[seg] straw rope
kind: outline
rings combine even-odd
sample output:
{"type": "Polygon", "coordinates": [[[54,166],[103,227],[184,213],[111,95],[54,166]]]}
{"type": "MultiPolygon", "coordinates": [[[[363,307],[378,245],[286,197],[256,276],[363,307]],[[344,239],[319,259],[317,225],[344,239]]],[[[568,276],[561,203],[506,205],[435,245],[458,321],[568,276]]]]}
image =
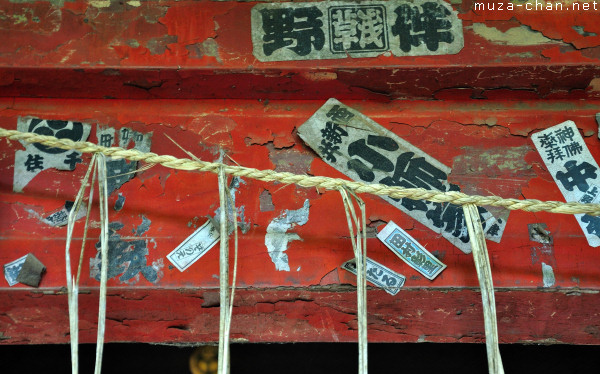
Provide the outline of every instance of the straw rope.
{"type": "Polygon", "coordinates": [[[490,206],[501,207],[511,210],[521,210],[531,212],[547,211],[552,213],[573,214],[585,214],[600,216],[600,204],[584,204],[572,202],[568,203],[553,201],[506,199],[496,196],[488,196],[468,195],[456,191],[442,192],[427,190],[420,188],[406,188],[376,184],[372,184],[329,177],[300,175],[286,172],[278,172],[271,170],[261,170],[239,166],[235,166],[176,157],[168,155],[159,155],[150,152],[146,153],[131,149],[125,149],[117,147],[104,147],[88,142],[75,142],[69,139],[58,139],[54,137],[0,128],[0,136],[13,140],[20,140],[30,143],[38,143],[49,146],[64,149],[72,149],[85,153],[100,153],[111,157],[162,165],[173,169],[186,170],[209,171],[215,173],[219,173],[219,168],[223,167],[226,174],[269,182],[277,181],[286,184],[294,184],[304,187],[315,187],[330,190],[338,190],[343,186],[357,193],[366,193],[398,199],[406,197],[415,200],[424,200],[441,203],[450,203],[461,206],[472,204],[480,206],[490,206]]]}

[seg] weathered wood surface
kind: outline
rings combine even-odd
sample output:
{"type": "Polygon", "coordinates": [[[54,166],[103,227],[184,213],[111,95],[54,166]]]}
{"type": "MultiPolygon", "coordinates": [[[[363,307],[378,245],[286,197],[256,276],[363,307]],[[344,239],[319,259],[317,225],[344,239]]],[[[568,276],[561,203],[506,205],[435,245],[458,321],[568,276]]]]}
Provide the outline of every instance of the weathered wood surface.
{"type": "Polygon", "coordinates": [[[36,2],[0,0],[3,16],[0,20],[0,83],[4,96],[104,98],[247,98],[294,99],[356,99],[387,100],[396,98],[467,99],[598,98],[600,94],[600,26],[597,21],[598,11],[549,10],[528,10],[521,7],[507,12],[507,1],[484,1],[485,9],[475,9],[476,0],[450,1],[463,25],[464,47],[458,54],[434,56],[381,56],[374,58],[347,58],[313,61],[261,62],[254,56],[251,34],[251,10],[257,2],[213,1],[115,1],[56,0],[36,2]],[[504,4],[503,10],[498,10],[498,3],[504,4]]]}
{"type": "MultiPolygon", "coordinates": [[[[280,290],[268,289],[239,290],[236,295],[231,328],[232,342],[355,342],[357,337],[356,294],[348,287],[327,289],[280,290]]],[[[106,342],[173,342],[178,343],[218,341],[219,312],[218,303],[218,289],[205,290],[191,289],[113,289],[108,291],[107,305],[106,342]]],[[[368,325],[370,342],[415,342],[482,343],[485,337],[480,293],[474,290],[404,290],[394,297],[381,290],[368,289],[368,325]]],[[[525,291],[499,290],[496,294],[500,343],[542,343],[600,344],[598,294],[556,290],[546,292],[533,290],[525,291]]],[[[25,290],[0,293],[0,323],[2,344],[20,344],[67,343],[69,330],[66,295],[25,290]]],[[[80,342],[93,343],[96,338],[98,292],[80,295],[80,342]]]]}
{"type": "MultiPolygon", "coordinates": [[[[259,341],[319,341],[356,339],[355,331],[347,332],[356,308],[354,290],[342,285],[355,284],[355,276],[339,267],[353,256],[340,197],[336,193],[244,180],[236,190],[236,205],[243,208],[247,232],[240,235],[239,293],[232,324],[233,337],[259,341]],[[289,241],[287,252],[290,271],[277,271],[265,244],[266,228],[284,212],[301,208],[309,199],[308,220],[287,230],[301,239],[289,241]],[[323,302],[299,301],[306,293],[308,300],[332,299],[330,308],[346,310],[330,323],[323,302]],[[264,297],[271,302],[243,308],[245,301],[264,297]],[[318,286],[334,287],[326,291],[313,291],[318,286]],[[314,328],[302,320],[324,325],[314,328]],[[290,307],[276,313],[279,304],[290,307]],[[270,322],[278,326],[268,333],[270,322]],[[292,289],[280,292],[278,286],[292,289]]],[[[183,273],[164,258],[218,209],[217,175],[173,171],[158,166],[139,173],[109,196],[110,222],[123,224],[114,231],[125,242],[140,242],[148,249],[139,271],[126,272],[127,263],[117,261],[109,280],[108,319],[122,322],[107,325],[107,341],[142,341],[213,340],[217,337],[216,308],[202,309],[202,303],[215,304],[207,295],[218,286],[218,251],[214,248],[183,273]],[[192,333],[166,327],[198,323],[192,333]],[[126,321],[140,318],[139,333],[126,327],[126,321]],[[126,199],[120,211],[113,209],[121,194],[126,199]]],[[[468,193],[561,200],[560,192],[545,169],[528,135],[534,130],[572,119],[577,124],[594,158],[600,158],[595,118],[596,102],[463,103],[399,102],[391,104],[344,102],[452,168],[449,179],[468,193]]],[[[217,160],[221,148],[235,161],[245,166],[338,177],[343,176],[316,156],[298,137],[295,130],[323,104],[319,101],[262,103],[257,101],[134,101],[1,99],[2,121],[7,128],[15,128],[19,116],[84,121],[93,125],[89,140],[95,142],[97,124],[152,134],[152,152],[185,156],[162,134],[166,134],[202,159],[217,160]]],[[[555,341],[582,344],[598,344],[596,318],[600,310],[598,265],[600,252],[588,246],[575,219],[571,216],[513,211],[510,215],[501,243],[487,242],[495,286],[509,290],[497,293],[500,342],[555,341]],[[531,240],[528,224],[545,223],[554,243],[544,244],[531,240]],[[547,268],[551,266],[555,283],[548,286],[547,268]]],[[[423,334],[439,341],[475,341],[484,335],[479,294],[470,289],[479,287],[472,258],[380,198],[365,196],[370,234],[368,256],[407,277],[405,286],[394,299],[381,290],[370,290],[369,319],[386,313],[399,327],[380,328],[371,321],[369,336],[373,341],[413,341],[423,334]],[[449,267],[432,282],[419,275],[375,238],[376,228],[393,219],[449,267]],[[427,332],[413,332],[413,321],[427,332]]],[[[64,287],[64,250],[66,227],[53,227],[39,220],[74,198],[89,156],[72,171],[43,170],[19,193],[12,192],[15,150],[24,149],[19,143],[2,140],[0,166],[1,205],[0,220],[0,263],[5,264],[32,251],[47,268],[38,290],[2,284],[0,323],[4,343],[67,341],[65,335],[47,332],[55,328],[68,331],[66,296],[53,295],[64,287]]],[[[90,276],[90,262],[94,262],[99,231],[97,209],[93,210],[81,281],[82,287],[95,289],[99,283],[90,276]]],[[[82,295],[82,319],[95,318],[96,296],[82,295]]],[[[80,238],[81,219],[74,237],[80,238]]]]}
{"type": "MultiPolygon", "coordinates": [[[[387,56],[323,60],[262,62],[254,57],[251,34],[251,2],[215,1],[0,1],[0,126],[16,130],[19,116],[89,123],[89,141],[111,140],[118,146],[120,134],[141,134],[134,145],[159,154],[186,156],[163,135],[168,135],[201,159],[217,161],[220,149],[241,165],[303,174],[345,177],[320,159],[297,135],[297,130],[329,97],[335,97],[451,168],[448,182],[460,185],[462,192],[562,201],[561,194],[530,139],[531,133],[573,119],[595,159],[600,160],[598,126],[594,118],[600,107],[600,25],[595,11],[475,11],[473,1],[450,1],[463,25],[464,46],[458,54],[433,56],[387,56]]],[[[245,180],[234,188],[244,233],[240,235],[240,263],[232,329],[233,338],[254,341],[355,341],[356,333],[355,276],[339,267],[353,256],[341,201],[337,193],[245,180]],[[270,228],[286,227],[285,216],[295,216],[287,231],[287,263],[276,265],[267,251],[280,236],[266,237],[270,228]]],[[[209,218],[218,215],[217,176],[210,174],[178,172],[156,166],[135,175],[108,197],[114,240],[122,243],[120,258],[114,255],[109,282],[107,341],[184,342],[218,340],[218,251],[214,248],[182,273],[165,257],[209,218]]],[[[600,250],[588,246],[574,217],[539,213],[511,212],[501,243],[487,242],[497,299],[500,342],[555,342],[599,345],[600,250]]],[[[382,290],[369,290],[369,341],[482,341],[484,333],[477,278],[472,258],[380,198],[361,196],[367,203],[368,257],[407,277],[404,288],[393,298],[382,290]],[[376,237],[377,229],[392,219],[449,267],[432,283],[395,257],[376,237]]],[[[31,252],[48,268],[37,290],[0,281],[0,344],[68,342],[68,323],[63,263],[66,227],[55,227],[42,220],[74,199],[90,156],[84,155],[73,171],[49,169],[38,172],[31,181],[21,180],[22,192],[12,192],[17,153],[26,172],[24,146],[0,139],[0,266],[31,252]]],[[[99,234],[98,211],[92,210],[92,227],[83,262],[82,287],[93,293],[81,295],[82,342],[94,341],[98,264],[95,245],[99,234]]],[[[79,226],[73,248],[77,248],[82,233],[79,226]]]]}

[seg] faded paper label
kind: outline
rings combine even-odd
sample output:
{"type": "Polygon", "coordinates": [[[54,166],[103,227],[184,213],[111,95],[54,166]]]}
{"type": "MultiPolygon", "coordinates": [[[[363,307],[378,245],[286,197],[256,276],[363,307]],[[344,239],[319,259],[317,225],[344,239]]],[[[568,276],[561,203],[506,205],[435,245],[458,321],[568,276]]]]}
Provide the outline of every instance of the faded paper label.
{"type": "MultiPolygon", "coordinates": [[[[594,160],[577,128],[576,124],[572,121],[567,121],[532,135],[532,140],[549,171],[567,202],[596,203],[600,202],[600,174],[598,163],[594,160]]],[[[583,231],[590,246],[595,247],[600,246],[600,217],[583,214],[574,214],[583,231]]]]}
{"type": "MultiPolygon", "coordinates": [[[[21,141],[26,150],[17,150],[15,154],[15,161],[13,187],[13,191],[18,192],[22,192],[24,187],[40,172],[50,168],[54,168],[60,170],[74,170],[77,164],[82,162],[81,156],[81,152],[50,147],[37,143],[29,143],[21,141]]],[[[75,141],[84,141],[88,139],[91,128],[91,125],[79,122],[56,120],[47,120],[29,117],[18,117],[17,130],[23,132],[29,132],[41,135],[54,136],[61,139],[69,139],[75,141]]]]}
{"type": "Polygon", "coordinates": [[[188,268],[205,254],[218,242],[220,237],[219,230],[212,225],[211,220],[209,220],[191,235],[170,253],[167,255],[167,259],[182,272],[188,268]]]}
{"type": "MultiPolygon", "coordinates": [[[[389,294],[396,295],[404,284],[406,279],[404,276],[369,258],[366,258],[366,277],[369,282],[385,290],[389,294]]],[[[343,263],[342,268],[356,275],[357,275],[356,263],[356,259],[352,259],[343,263]]]]}
{"type": "MultiPolygon", "coordinates": [[[[110,147],[117,146],[125,149],[132,148],[144,152],[150,152],[153,133],[142,133],[126,127],[117,130],[111,127],[107,127],[97,126],[96,133],[99,145],[106,147],[110,147]]],[[[106,162],[107,174],[107,189],[109,194],[118,189],[124,184],[135,177],[138,164],[138,161],[131,161],[120,158],[116,158],[109,157],[106,162]]]]}
{"type": "Polygon", "coordinates": [[[403,1],[393,0],[389,1],[318,2],[300,3],[293,2],[260,4],[253,7],[251,12],[252,34],[254,56],[261,61],[276,61],[353,58],[360,57],[375,57],[382,54],[404,56],[456,54],[464,47],[462,22],[449,3],[439,0],[425,0],[403,1]]]}
{"type": "Polygon", "coordinates": [[[4,276],[8,283],[11,287],[18,283],[17,278],[26,260],[27,256],[26,254],[25,256],[4,265],[4,276]]]}
{"type": "MultiPolygon", "coordinates": [[[[325,162],[354,180],[410,188],[421,188],[440,191],[460,191],[460,187],[447,181],[451,169],[362,114],[334,99],[329,99],[317,112],[298,129],[298,134],[325,162]]],[[[382,198],[435,232],[440,234],[465,253],[471,253],[469,237],[465,223],[463,208],[452,204],[412,200],[407,198],[397,200],[387,197],[382,198]]],[[[486,209],[478,207],[484,231],[488,239],[499,243],[507,221],[501,219],[496,219],[486,209]]]]}
{"type": "Polygon", "coordinates": [[[446,266],[428,251],[412,237],[393,222],[391,220],[377,236],[389,249],[408,264],[427,278],[432,280],[444,270],[446,266]]]}

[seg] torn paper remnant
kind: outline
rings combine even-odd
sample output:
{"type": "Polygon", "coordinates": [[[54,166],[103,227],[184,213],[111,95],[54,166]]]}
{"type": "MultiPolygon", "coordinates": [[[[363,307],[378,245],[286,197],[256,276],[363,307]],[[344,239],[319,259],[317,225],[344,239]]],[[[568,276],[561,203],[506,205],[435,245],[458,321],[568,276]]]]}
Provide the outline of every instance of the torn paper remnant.
{"type": "MultiPolygon", "coordinates": [[[[50,168],[54,168],[58,170],[74,170],[77,164],[82,162],[81,156],[81,152],[46,146],[38,143],[28,143],[20,141],[25,146],[25,150],[17,150],[15,154],[15,161],[13,187],[13,192],[22,192],[24,187],[38,174],[42,171],[50,168]]],[[[17,130],[23,132],[29,132],[41,135],[54,136],[60,139],[69,139],[75,141],[84,141],[88,139],[91,129],[91,125],[85,123],[62,120],[48,120],[29,117],[18,117],[17,130]]]]}
{"type": "Polygon", "coordinates": [[[309,200],[306,199],[302,208],[295,210],[286,210],[281,213],[279,217],[273,219],[267,228],[267,232],[265,238],[265,243],[272,261],[278,271],[290,271],[287,254],[284,252],[287,250],[289,242],[295,240],[302,240],[297,234],[286,232],[296,225],[302,226],[308,222],[309,212],[309,200]]]}

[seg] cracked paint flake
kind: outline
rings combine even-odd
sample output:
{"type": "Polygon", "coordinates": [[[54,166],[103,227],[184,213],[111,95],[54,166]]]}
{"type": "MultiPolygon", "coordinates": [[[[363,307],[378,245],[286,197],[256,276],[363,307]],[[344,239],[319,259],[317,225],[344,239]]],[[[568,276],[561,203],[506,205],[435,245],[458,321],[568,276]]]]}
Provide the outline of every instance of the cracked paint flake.
{"type": "Polygon", "coordinates": [[[542,262],[542,267],[543,283],[545,288],[551,287],[555,285],[555,276],[553,270],[553,268],[545,263],[542,262]]]}
{"type": "Polygon", "coordinates": [[[275,208],[273,204],[272,197],[271,193],[267,190],[266,189],[261,192],[261,193],[259,197],[260,211],[263,212],[269,211],[273,211],[275,208]]]}
{"type": "Polygon", "coordinates": [[[511,28],[504,32],[494,27],[489,27],[482,23],[474,23],[472,27],[473,32],[478,35],[493,43],[516,46],[524,46],[554,43],[559,43],[559,42],[546,37],[539,31],[532,30],[529,26],[521,25],[517,27],[511,28]]]}
{"type": "Polygon", "coordinates": [[[149,229],[151,224],[151,220],[149,220],[146,216],[142,215],[141,214],[142,222],[137,228],[136,228],[134,232],[136,236],[141,236],[146,233],[149,229]]]}
{"type": "Polygon", "coordinates": [[[289,242],[296,240],[303,240],[295,233],[287,233],[293,226],[301,226],[307,223],[309,218],[309,210],[310,206],[308,198],[306,199],[302,208],[295,210],[285,210],[268,225],[265,237],[265,244],[272,261],[275,265],[277,271],[290,271],[288,257],[285,251],[287,250],[289,242]]]}

